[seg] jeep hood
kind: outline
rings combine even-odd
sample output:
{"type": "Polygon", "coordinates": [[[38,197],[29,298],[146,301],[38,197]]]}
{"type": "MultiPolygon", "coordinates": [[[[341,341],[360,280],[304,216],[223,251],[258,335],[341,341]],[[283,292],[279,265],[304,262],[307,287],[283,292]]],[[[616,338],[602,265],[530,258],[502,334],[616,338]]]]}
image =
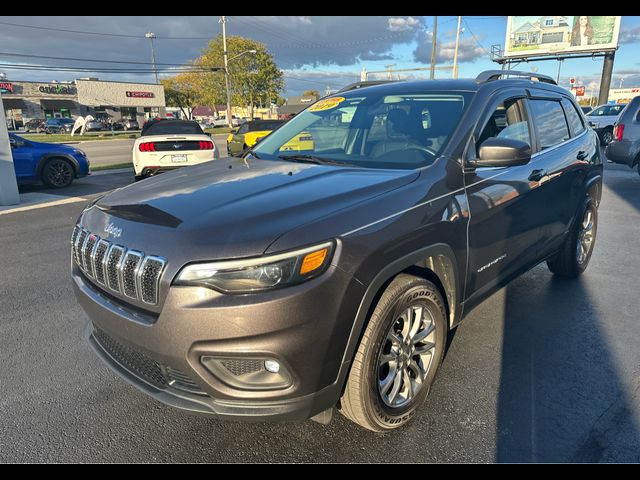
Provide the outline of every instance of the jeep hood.
{"type": "MultiPolygon", "coordinates": [[[[211,162],[166,173],[114,191],[102,198],[94,207],[85,211],[83,221],[90,230],[102,237],[151,254],[166,255],[163,251],[179,249],[185,252],[192,260],[260,255],[280,236],[293,229],[357,203],[362,202],[410,183],[419,176],[419,172],[407,170],[383,170],[296,163],[281,161],[226,159],[211,162]],[[122,231],[122,238],[112,239],[103,231],[111,224],[122,231]]],[[[353,219],[355,227],[359,219],[353,219]]]]}

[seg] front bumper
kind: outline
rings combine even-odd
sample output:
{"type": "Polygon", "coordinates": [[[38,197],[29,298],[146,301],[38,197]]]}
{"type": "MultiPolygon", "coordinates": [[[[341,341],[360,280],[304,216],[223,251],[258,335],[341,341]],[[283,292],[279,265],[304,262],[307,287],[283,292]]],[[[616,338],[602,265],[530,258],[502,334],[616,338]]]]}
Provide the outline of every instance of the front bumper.
{"type": "Polygon", "coordinates": [[[242,420],[301,420],[309,418],[335,405],[341,394],[343,374],[350,362],[344,355],[356,310],[364,292],[364,287],[334,266],[320,277],[300,285],[262,294],[246,295],[224,295],[197,287],[171,287],[159,315],[136,310],[96,288],[77,268],[73,267],[72,277],[76,296],[91,320],[86,333],[89,343],[102,360],[119,375],[149,395],[166,404],[189,411],[242,420]],[[203,365],[201,358],[206,356],[237,359],[269,357],[277,359],[290,374],[291,383],[284,388],[260,389],[239,387],[212,373],[203,365]],[[118,353],[123,349],[157,368],[156,372],[169,373],[164,380],[151,377],[118,353]],[[171,375],[177,375],[179,382],[171,382],[171,375]]]}

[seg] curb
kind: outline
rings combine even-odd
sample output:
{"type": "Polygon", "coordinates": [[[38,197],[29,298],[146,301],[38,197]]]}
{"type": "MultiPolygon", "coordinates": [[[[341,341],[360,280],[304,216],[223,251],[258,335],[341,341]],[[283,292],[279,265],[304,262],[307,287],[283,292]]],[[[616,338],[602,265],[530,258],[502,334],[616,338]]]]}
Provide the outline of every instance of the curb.
{"type": "Polygon", "coordinates": [[[133,168],[121,168],[117,169],[107,169],[96,171],[91,173],[90,177],[105,175],[113,174],[128,173],[133,173],[133,168]]]}

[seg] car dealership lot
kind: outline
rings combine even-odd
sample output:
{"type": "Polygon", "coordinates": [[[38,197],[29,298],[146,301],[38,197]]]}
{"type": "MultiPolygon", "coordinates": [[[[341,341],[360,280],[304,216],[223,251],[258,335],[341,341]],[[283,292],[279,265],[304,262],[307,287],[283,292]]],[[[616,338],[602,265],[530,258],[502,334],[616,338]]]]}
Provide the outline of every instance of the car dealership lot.
{"type": "MultiPolygon", "coordinates": [[[[85,202],[81,201],[0,216],[1,265],[0,354],[0,461],[249,462],[286,461],[328,462],[521,461],[640,461],[640,328],[637,283],[640,260],[637,241],[640,230],[640,176],[627,168],[607,163],[598,237],[591,265],[584,276],[576,281],[554,279],[545,266],[538,266],[474,310],[452,336],[449,350],[426,405],[406,428],[384,435],[371,434],[337,415],[328,427],[314,423],[262,424],[231,423],[180,412],[150,399],[112,374],[89,349],[82,336],[87,319],[73,297],[69,275],[69,238],[74,223],[85,202]]],[[[28,191],[91,199],[102,192],[131,183],[132,173],[119,173],[83,178],[61,193],[30,186],[28,191]]]]}

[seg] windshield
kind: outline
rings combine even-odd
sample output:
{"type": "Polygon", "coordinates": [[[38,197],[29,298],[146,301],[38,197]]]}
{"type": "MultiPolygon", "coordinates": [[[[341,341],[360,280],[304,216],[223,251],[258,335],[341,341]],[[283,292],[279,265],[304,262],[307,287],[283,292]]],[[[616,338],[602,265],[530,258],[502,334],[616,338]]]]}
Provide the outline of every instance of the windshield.
{"type": "Polygon", "coordinates": [[[371,168],[392,168],[409,169],[422,167],[430,164],[441,154],[458,123],[472,94],[467,92],[385,94],[375,88],[369,92],[363,90],[323,99],[306,109],[263,140],[253,151],[259,159],[278,159],[305,160],[319,163],[348,164],[371,168]]]}
{"type": "Polygon", "coordinates": [[[619,104],[617,105],[607,105],[601,106],[595,109],[588,114],[588,116],[615,116],[619,115],[626,105],[619,104]]]}

